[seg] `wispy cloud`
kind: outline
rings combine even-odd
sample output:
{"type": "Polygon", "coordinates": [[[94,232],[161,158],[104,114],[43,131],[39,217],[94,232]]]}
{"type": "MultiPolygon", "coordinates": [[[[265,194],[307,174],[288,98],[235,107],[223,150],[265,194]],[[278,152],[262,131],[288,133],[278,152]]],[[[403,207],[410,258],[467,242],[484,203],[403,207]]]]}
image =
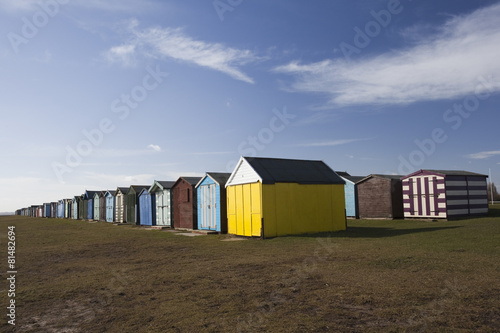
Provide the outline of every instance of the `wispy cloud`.
{"type": "Polygon", "coordinates": [[[158,145],[151,144],[147,146],[149,147],[148,148],[152,149],[157,152],[161,152],[162,150],[160,146],[158,145]]]}
{"type": "Polygon", "coordinates": [[[297,61],[275,68],[273,71],[292,75],[295,79],[287,88],[293,91],[325,94],[329,99],[329,106],[340,106],[372,104],[408,104],[414,102],[455,98],[491,89],[498,92],[500,88],[498,83],[493,87],[482,87],[476,92],[479,77],[500,77],[500,63],[497,58],[500,53],[500,3],[481,9],[467,15],[454,17],[437,29],[435,34],[423,37],[413,32],[418,41],[412,47],[383,54],[378,56],[350,62],[340,59],[330,59],[308,64],[297,61]]]}
{"type": "Polygon", "coordinates": [[[473,159],[485,159],[498,155],[500,155],[500,151],[483,151],[485,152],[480,152],[467,155],[466,157],[473,159]]]}
{"type": "Polygon", "coordinates": [[[133,20],[129,26],[129,30],[131,35],[130,40],[119,46],[115,46],[105,52],[104,57],[111,62],[118,62],[129,65],[134,56],[141,55],[158,59],[164,59],[168,58],[193,64],[221,72],[235,79],[254,84],[254,80],[242,71],[239,67],[262,59],[250,50],[242,50],[226,46],[222,44],[197,40],[189,36],[181,28],[168,28],[156,27],[143,30],[139,30],[137,21],[133,20]]]}
{"type": "Polygon", "coordinates": [[[343,145],[355,142],[362,141],[370,140],[372,139],[363,138],[360,138],[356,139],[341,139],[325,141],[309,143],[303,143],[294,145],[294,146],[301,147],[321,147],[336,146],[343,145]]]}

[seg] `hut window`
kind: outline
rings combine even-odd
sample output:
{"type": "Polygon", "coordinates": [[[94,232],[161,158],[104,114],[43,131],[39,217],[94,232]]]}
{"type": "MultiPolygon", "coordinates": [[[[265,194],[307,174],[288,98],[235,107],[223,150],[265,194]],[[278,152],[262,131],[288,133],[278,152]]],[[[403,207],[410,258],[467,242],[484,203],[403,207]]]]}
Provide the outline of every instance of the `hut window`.
{"type": "Polygon", "coordinates": [[[190,190],[188,187],[186,193],[187,193],[186,202],[189,202],[190,200],[190,190]]]}

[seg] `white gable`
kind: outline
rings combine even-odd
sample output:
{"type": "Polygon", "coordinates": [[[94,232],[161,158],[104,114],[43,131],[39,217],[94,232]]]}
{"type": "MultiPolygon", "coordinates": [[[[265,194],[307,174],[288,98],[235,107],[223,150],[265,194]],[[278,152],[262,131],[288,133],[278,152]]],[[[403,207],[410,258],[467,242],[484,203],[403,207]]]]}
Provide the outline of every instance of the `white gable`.
{"type": "Polygon", "coordinates": [[[241,157],[235,169],[231,175],[227,183],[226,182],[226,187],[233,185],[238,185],[243,184],[254,183],[258,181],[262,181],[261,177],[260,177],[246,160],[242,157],[241,157]]]}

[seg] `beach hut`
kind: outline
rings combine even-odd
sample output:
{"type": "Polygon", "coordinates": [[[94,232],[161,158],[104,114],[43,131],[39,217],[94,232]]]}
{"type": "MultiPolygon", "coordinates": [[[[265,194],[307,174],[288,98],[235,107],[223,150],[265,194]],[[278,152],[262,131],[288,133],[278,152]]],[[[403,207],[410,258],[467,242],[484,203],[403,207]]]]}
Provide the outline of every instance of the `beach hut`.
{"type": "Polygon", "coordinates": [[[100,219],[100,212],[101,214],[100,205],[100,199],[102,195],[101,192],[103,191],[96,191],[93,198],[93,218],[91,218],[95,221],[99,221],[100,219]]]}
{"type": "Polygon", "coordinates": [[[126,222],[125,208],[125,204],[126,196],[128,189],[127,187],[118,187],[116,191],[115,202],[115,222],[122,223],[126,222]]]}
{"type": "Polygon", "coordinates": [[[116,191],[113,191],[109,190],[104,194],[105,200],[105,210],[106,208],[105,217],[105,221],[108,222],[114,222],[115,218],[115,199],[116,191]]]}
{"type": "Polygon", "coordinates": [[[85,218],[88,220],[93,220],[94,218],[94,196],[97,191],[94,191],[86,190],[84,196],[84,200],[86,200],[87,204],[87,213],[85,218]]]}
{"type": "Polygon", "coordinates": [[[99,219],[97,220],[105,222],[106,220],[106,199],[105,195],[107,191],[105,190],[104,190],[100,192],[99,197],[99,202],[100,200],[99,206],[100,210],[99,215],[99,219]]]}
{"type": "Polygon", "coordinates": [[[362,179],[356,183],[358,195],[359,217],[362,218],[379,218],[392,219],[403,218],[403,203],[401,175],[392,175],[372,174],[362,179]]]}
{"type": "Polygon", "coordinates": [[[51,218],[56,218],[57,214],[57,202],[52,202],[50,203],[51,207],[51,218]]]}
{"type": "Polygon", "coordinates": [[[227,229],[226,190],[225,186],[231,174],[227,173],[207,172],[205,176],[200,180],[196,186],[197,196],[198,229],[205,230],[216,231],[222,233],[227,233],[227,229]]]}
{"type": "Polygon", "coordinates": [[[67,219],[71,218],[71,211],[72,199],[64,199],[64,218],[68,218],[67,219]]]}
{"type": "Polygon", "coordinates": [[[404,213],[404,218],[444,218],[444,219],[483,215],[488,213],[487,182],[487,175],[480,174],[466,171],[442,170],[420,170],[411,174],[401,178],[402,182],[404,213]]]}
{"type": "Polygon", "coordinates": [[[144,225],[149,226],[155,225],[155,221],[153,219],[155,208],[155,194],[149,192],[147,188],[141,190],[139,197],[139,213],[140,217],[139,219],[140,225],[144,225]]]}
{"type": "Polygon", "coordinates": [[[77,220],[79,217],[79,198],[78,196],[74,196],[72,200],[72,219],[73,219],[77,220]]]}
{"type": "Polygon", "coordinates": [[[44,203],[43,206],[43,217],[50,218],[51,212],[51,204],[49,203],[44,203]]]}
{"type": "Polygon", "coordinates": [[[197,195],[195,187],[198,182],[200,181],[201,177],[180,177],[172,187],[173,200],[174,228],[189,229],[193,230],[197,228],[197,195]]]}
{"type": "Polygon", "coordinates": [[[58,201],[57,217],[60,218],[64,218],[64,199],[62,199],[58,201]]]}
{"type": "Polygon", "coordinates": [[[366,177],[363,176],[351,176],[349,173],[336,171],[336,172],[346,183],[344,188],[344,192],[346,203],[346,216],[350,218],[359,218],[358,209],[359,211],[358,202],[358,198],[357,187],[356,183],[366,177]]]}
{"type": "Polygon", "coordinates": [[[36,213],[36,217],[38,217],[42,218],[43,216],[43,205],[38,205],[37,208],[36,213]]]}
{"type": "Polygon", "coordinates": [[[79,199],[79,215],[78,215],[80,220],[84,220],[87,219],[88,204],[88,200],[85,200],[83,193],[79,199]]]}
{"type": "Polygon", "coordinates": [[[329,167],[322,161],[267,158],[241,157],[237,165],[226,184],[227,198],[228,233],[243,236],[272,237],[284,235],[337,231],[346,229],[344,186],[345,182],[329,167]]]}
{"type": "Polygon", "coordinates": [[[140,217],[139,204],[138,206],[139,200],[139,195],[143,189],[149,189],[150,186],[146,185],[131,185],[128,190],[125,201],[125,205],[126,223],[131,224],[140,224],[140,217]]]}
{"type": "Polygon", "coordinates": [[[173,227],[173,213],[172,204],[173,200],[172,193],[172,186],[176,183],[173,181],[155,181],[148,191],[155,196],[155,206],[153,218],[155,225],[160,226],[173,227]]]}

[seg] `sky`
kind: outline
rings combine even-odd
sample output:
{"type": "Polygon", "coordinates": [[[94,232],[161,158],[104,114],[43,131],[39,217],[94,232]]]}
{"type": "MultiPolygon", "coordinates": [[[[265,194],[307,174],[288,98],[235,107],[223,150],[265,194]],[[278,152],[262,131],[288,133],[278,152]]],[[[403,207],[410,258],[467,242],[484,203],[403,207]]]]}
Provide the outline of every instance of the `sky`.
{"type": "Polygon", "coordinates": [[[322,160],[333,169],[360,176],[378,173],[405,175],[420,169],[466,170],[488,175],[490,168],[493,182],[500,183],[500,1],[367,0],[317,1],[279,0],[169,0],[4,0],[0,4],[0,212],[73,197],[87,190],[115,189],[119,186],[152,184],[154,180],[175,180],[181,176],[202,176],[206,171],[231,172],[240,156],[252,156],[322,160]]]}

